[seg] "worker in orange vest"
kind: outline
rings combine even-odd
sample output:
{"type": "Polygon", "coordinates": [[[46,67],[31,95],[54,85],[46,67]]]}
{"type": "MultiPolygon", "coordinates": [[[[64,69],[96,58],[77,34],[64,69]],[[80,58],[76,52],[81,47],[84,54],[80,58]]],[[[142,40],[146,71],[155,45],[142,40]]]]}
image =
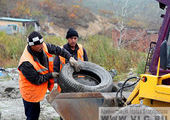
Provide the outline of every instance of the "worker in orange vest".
{"type": "MultiPolygon", "coordinates": [[[[88,61],[88,59],[86,51],[82,46],[81,44],[77,44],[78,39],[79,37],[78,33],[75,29],[71,28],[69,28],[68,32],[67,30],[66,38],[68,41],[68,43],[64,45],[63,44],[63,48],[65,48],[71,55],[73,57],[77,60],[88,61]]],[[[68,59],[63,58],[65,57],[59,56],[60,57],[56,56],[54,60],[54,71],[55,71],[59,72],[62,68],[63,64],[67,63],[68,61],[68,59]]]]}
{"type": "MultiPolygon", "coordinates": [[[[66,38],[68,42],[67,44],[63,45],[63,49],[64,48],[70,53],[73,58],[74,56],[74,59],[84,61],[88,61],[88,59],[86,51],[82,46],[81,44],[77,44],[77,42],[79,37],[78,32],[74,29],[73,28],[69,28],[68,32],[67,30],[66,38]]],[[[54,63],[54,71],[59,72],[62,68],[65,63],[68,63],[69,59],[65,58],[61,56],[55,56],[54,63]]],[[[59,91],[62,92],[61,88],[58,86],[59,91]]],[[[61,118],[60,116],[60,120],[64,120],[61,118]]]]}
{"type": "Polygon", "coordinates": [[[48,88],[49,92],[53,89],[54,83],[54,78],[57,78],[59,74],[58,72],[54,72],[53,69],[53,56],[50,54],[54,54],[57,56],[61,55],[62,56],[69,60],[70,64],[76,68],[76,70],[79,70],[79,65],[78,65],[76,60],[72,57],[71,56],[69,52],[63,48],[61,48],[52,44],[46,43],[43,40],[43,38],[40,33],[34,31],[28,36],[27,41],[28,45],[26,46],[24,51],[20,59],[18,67],[19,73],[19,84],[21,96],[22,96],[25,110],[25,114],[27,118],[27,120],[38,120],[40,112],[40,102],[44,97],[48,88]]]}
{"type": "MultiPolygon", "coordinates": [[[[88,59],[86,51],[82,46],[81,44],[77,44],[78,39],[79,37],[78,33],[75,29],[71,28],[69,28],[68,32],[67,30],[66,38],[68,41],[68,43],[64,45],[63,44],[63,48],[64,48],[70,53],[72,57],[77,60],[88,61],[88,59]]],[[[61,56],[56,56],[54,60],[54,71],[59,72],[62,68],[65,63],[68,63],[69,60],[68,59],[61,56]]],[[[62,92],[63,92],[59,86],[58,87],[59,91],[62,92]]],[[[60,116],[60,120],[64,120],[61,118],[60,116]]],[[[57,83],[57,79],[55,79],[56,81],[57,83]]]]}

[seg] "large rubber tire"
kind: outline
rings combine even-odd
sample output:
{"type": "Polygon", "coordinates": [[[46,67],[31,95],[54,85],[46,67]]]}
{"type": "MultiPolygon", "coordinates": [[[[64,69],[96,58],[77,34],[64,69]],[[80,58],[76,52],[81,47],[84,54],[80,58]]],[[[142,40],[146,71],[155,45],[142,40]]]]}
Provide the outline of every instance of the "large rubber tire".
{"type": "Polygon", "coordinates": [[[58,82],[63,92],[111,92],[112,90],[112,86],[113,86],[112,82],[112,78],[108,71],[107,71],[103,68],[100,66],[90,62],[84,62],[78,61],[78,63],[81,67],[81,69],[79,73],[75,72],[73,67],[71,67],[69,63],[64,65],[59,75],[59,82],[58,82]],[[76,78],[75,76],[85,76],[85,77],[77,79],[76,78]]]}
{"type": "Polygon", "coordinates": [[[135,117],[139,119],[135,119],[137,120],[145,120],[143,119],[150,120],[156,120],[155,117],[158,117],[163,118],[163,115],[155,109],[153,107],[145,106],[147,105],[137,104],[131,104],[133,105],[129,105],[125,107],[120,108],[118,111],[113,114],[113,117],[121,116],[122,118],[122,116],[126,117],[126,120],[132,120],[132,116],[134,119],[135,117]]]}

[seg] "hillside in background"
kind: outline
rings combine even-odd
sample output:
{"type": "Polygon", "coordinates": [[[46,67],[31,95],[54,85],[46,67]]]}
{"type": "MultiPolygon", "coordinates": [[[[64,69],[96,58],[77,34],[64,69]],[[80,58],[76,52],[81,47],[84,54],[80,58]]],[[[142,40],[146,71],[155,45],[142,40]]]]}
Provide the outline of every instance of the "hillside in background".
{"type": "Polygon", "coordinates": [[[112,24],[116,24],[121,21],[125,25],[131,27],[139,27],[149,29],[159,29],[161,22],[160,14],[164,12],[158,8],[158,3],[154,0],[68,0],[29,0],[0,0],[0,17],[5,17],[5,16],[9,17],[26,18],[32,18],[40,21],[40,23],[44,31],[53,33],[55,32],[62,36],[69,27],[73,27],[79,30],[81,34],[85,36],[90,34],[94,34],[99,32],[103,29],[105,29],[113,27],[112,24]]]}
{"type": "Polygon", "coordinates": [[[99,14],[102,15],[101,9],[102,10],[104,10],[112,12],[113,15],[112,16],[110,15],[106,17],[121,16],[123,15],[122,12],[125,11],[124,17],[126,17],[126,20],[134,19],[135,20],[140,21],[147,24],[150,29],[158,29],[160,24],[161,24],[161,19],[159,16],[162,14],[160,13],[164,13],[160,8],[159,10],[159,5],[157,1],[155,0],[97,0],[97,3],[96,0],[84,0],[83,3],[84,6],[90,9],[94,12],[99,14]]]}
{"type": "MultiPolygon", "coordinates": [[[[86,48],[89,57],[89,61],[93,62],[102,66],[109,70],[113,68],[117,69],[118,72],[128,72],[132,68],[139,68],[142,73],[145,62],[146,53],[148,49],[150,41],[156,41],[158,36],[157,32],[161,24],[161,20],[160,15],[165,12],[159,9],[158,3],[154,0],[0,0],[0,17],[9,17],[24,18],[35,19],[40,22],[41,30],[46,41],[58,45],[64,45],[67,41],[62,37],[65,37],[66,32],[69,27],[74,27],[79,32],[80,36],[79,42],[86,48]]],[[[0,66],[11,67],[16,67],[23,50],[26,43],[26,39],[25,36],[19,34],[13,35],[8,35],[0,31],[0,50],[2,51],[0,54],[0,66]]],[[[31,33],[28,30],[27,33],[31,33]]]]}

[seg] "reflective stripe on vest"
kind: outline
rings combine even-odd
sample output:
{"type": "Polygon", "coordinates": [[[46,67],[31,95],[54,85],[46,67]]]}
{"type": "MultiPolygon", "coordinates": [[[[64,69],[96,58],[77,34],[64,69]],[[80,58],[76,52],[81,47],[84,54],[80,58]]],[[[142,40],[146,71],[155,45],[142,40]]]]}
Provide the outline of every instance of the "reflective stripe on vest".
{"type": "Polygon", "coordinates": [[[49,60],[50,62],[54,60],[53,57],[49,57],[49,60]]]}
{"type": "Polygon", "coordinates": [[[47,71],[49,70],[46,68],[42,69],[41,69],[36,72],[39,72],[41,75],[42,72],[47,71]]]}
{"type": "MultiPolygon", "coordinates": [[[[33,84],[29,81],[26,78],[22,73],[23,72],[19,71],[19,81],[20,91],[23,99],[29,102],[37,102],[41,101],[44,97],[46,93],[47,89],[52,90],[52,89],[54,85],[54,80],[52,79],[48,80],[52,82],[50,82],[50,86],[48,85],[48,81],[41,84],[42,85],[37,85],[33,84]]],[[[46,74],[50,72],[53,72],[53,61],[49,60],[49,64],[49,69],[43,66],[39,63],[36,61],[34,61],[33,56],[28,52],[27,47],[28,46],[26,46],[24,51],[20,59],[20,61],[18,66],[19,66],[25,61],[29,61],[33,66],[36,71],[40,74],[46,74]]],[[[45,43],[43,43],[43,50],[47,56],[49,58],[47,59],[51,59],[52,55],[48,53],[47,47],[45,43]]]]}

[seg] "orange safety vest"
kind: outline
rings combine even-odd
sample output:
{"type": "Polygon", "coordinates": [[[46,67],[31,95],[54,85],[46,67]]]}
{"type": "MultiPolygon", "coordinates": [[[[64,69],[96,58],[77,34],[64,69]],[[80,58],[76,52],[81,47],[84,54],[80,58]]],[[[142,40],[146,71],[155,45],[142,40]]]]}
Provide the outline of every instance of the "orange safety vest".
{"type": "MultiPolygon", "coordinates": [[[[48,83],[48,81],[43,83],[41,85],[37,85],[33,84],[29,81],[26,78],[19,69],[19,80],[20,92],[22,96],[23,99],[29,102],[37,102],[41,101],[44,97],[48,88],[49,92],[50,91],[53,89],[54,85],[54,80],[52,77],[49,81],[50,82],[48,83]],[[50,85],[47,85],[49,84],[50,83],[50,85]]],[[[49,64],[49,69],[43,66],[39,63],[36,61],[34,61],[33,56],[28,52],[27,47],[28,46],[26,46],[24,51],[20,59],[19,65],[20,65],[25,61],[29,61],[33,66],[36,71],[40,74],[46,74],[50,72],[53,72],[53,57],[52,55],[48,53],[47,47],[45,43],[43,43],[43,49],[48,58],[49,64]]]]}
{"type": "MultiPolygon", "coordinates": [[[[83,58],[84,55],[83,48],[81,44],[78,44],[79,50],[78,48],[77,55],[78,59],[81,59],[79,60],[84,61],[84,56],[83,58]]],[[[64,57],[59,56],[60,58],[60,72],[62,68],[62,67],[65,63],[66,61],[64,57]]]]}

